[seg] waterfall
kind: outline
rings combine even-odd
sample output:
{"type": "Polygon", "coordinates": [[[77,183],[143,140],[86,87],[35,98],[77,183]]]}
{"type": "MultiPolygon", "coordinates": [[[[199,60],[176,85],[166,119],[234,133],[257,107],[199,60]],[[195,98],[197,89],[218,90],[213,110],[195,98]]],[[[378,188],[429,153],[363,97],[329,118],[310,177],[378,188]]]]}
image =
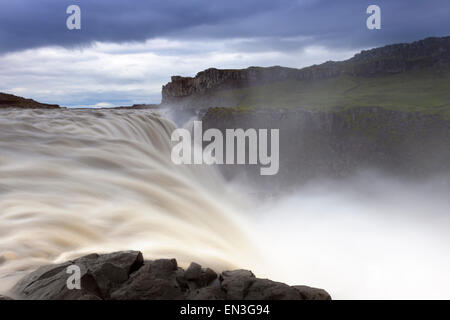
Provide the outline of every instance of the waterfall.
{"type": "Polygon", "coordinates": [[[221,177],[212,167],[195,165],[185,166],[172,164],[170,157],[170,134],[176,128],[172,122],[148,110],[28,110],[6,109],[0,111],[0,282],[2,287],[10,286],[19,277],[40,265],[59,262],[93,252],[99,253],[120,250],[141,250],[147,259],[162,258],[176,258],[182,266],[194,261],[219,269],[249,266],[256,261],[255,251],[244,229],[246,224],[236,201],[230,201],[230,193],[221,177]]]}

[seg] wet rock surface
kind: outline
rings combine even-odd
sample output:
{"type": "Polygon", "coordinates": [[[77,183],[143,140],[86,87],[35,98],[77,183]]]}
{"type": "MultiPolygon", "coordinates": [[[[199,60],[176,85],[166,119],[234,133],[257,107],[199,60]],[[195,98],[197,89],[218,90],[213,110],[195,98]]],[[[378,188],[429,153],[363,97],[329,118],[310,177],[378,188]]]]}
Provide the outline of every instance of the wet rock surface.
{"type": "Polygon", "coordinates": [[[43,266],[22,279],[13,289],[15,296],[25,299],[54,300],[203,300],[331,300],[330,296],[325,290],[302,286],[289,286],[285,284],[265,279],[256,278],[252,272],[243,270],[226,271],[219,274],[208,268],[203,268],[199,264],[193,263],[185,270],[179,267],[175,259],[163,259],[151,261],[144,261],[142,254],[137,251],[125,251],[102,255],[93,254],[71,261],[56,265],[43,266]],[[67,283],[71,283],[72,273],[67,271],[74,265],[79,267],[81,289],[69,289],[67,283]]]}

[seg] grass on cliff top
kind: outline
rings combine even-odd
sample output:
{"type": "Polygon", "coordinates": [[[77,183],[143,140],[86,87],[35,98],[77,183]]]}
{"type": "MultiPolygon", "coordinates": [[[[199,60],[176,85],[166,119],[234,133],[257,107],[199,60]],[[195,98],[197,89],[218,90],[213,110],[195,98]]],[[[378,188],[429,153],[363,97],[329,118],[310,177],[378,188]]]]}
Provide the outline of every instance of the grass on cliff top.
{"type": "Polygon", "coordinates": [[[240,106],[286,108],[300,108],[310,110],[331,110],[337,108],[368,107],[380,107],[391,109],[410,111],[423,111],[429,113],[444,113],[450,117],[450,78],[439,75],[431,70],[424,69],[405,73],[387,76],[366,78],[347,75],[323,80],[309,81],[297,81],[293,80],[262,85],[246,88],[218,91],[215,96],[222,101],[236,101],[232,107],[240,106]]]}

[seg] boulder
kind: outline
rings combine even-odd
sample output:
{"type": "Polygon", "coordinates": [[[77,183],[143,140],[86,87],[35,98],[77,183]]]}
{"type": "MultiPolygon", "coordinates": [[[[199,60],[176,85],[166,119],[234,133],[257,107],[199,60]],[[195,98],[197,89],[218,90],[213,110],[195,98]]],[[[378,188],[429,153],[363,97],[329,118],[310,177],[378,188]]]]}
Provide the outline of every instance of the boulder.
{"type": "Polygon", "coordinates": [[[185,272],[184,277],[188,285],[191,289],[195,289],[204,287],[208,285],[218,277],[216,272],[209,268],[203,269],[199,264],[192,262],[188,268],[185,272]]]}
{"type": "Polygon", "coordinates": [[[245,270],[236,270],[232,271],[226,271],[222,273],[220,277],[222,280],[221,282],[222,288],[226,293],[227,300],[240,300],[244,299],[247,293],[248,289],[253,283],[256,279],[253,273],[249,271],[245,270]]]}
{"type": "Polygon", "coordinates": [[[302,300],[306,299],[317,300],[326,300],[331,298],[324,290],[303,286],[292,287],[285,284],[265,279],[256,278],[251,271],[244,270],[224,271],[219,276],[211,269],[205,268],[194,262],[185,270],[179,267],[175,259],[162,259],[151,261],[144,261],[142,254],[136,251],[124,251],[103,255],[93,254],[60,264],[43,266],[25,277],[14,287],[13,293],[23,299],[54,300],[246,300],[302,300]],[[68,268],[74,265],[80,267],[81,289],[68,289],[67,282],[72,273],[67,273],[68,268]]]}
{"type": "Polygon", "coordinates": [[[299,292],[302,297],[303,300],[329,300],[333,299],[331,297],[325,290],[306,286],[296,286],[292,287],[294,288],[299,292]]]}
{"type": "Polygon", "coordinates": [[[143,266],[130,277],[131,278],[119,288],[112,293],[111,298],[115,300],[176,300],[183,299],[185,287],[177,281],[177,277],[183,277],[183,270],[177,268],[177,263],[175,259],[166,259],[160,260],[146,262],[143,266]]]}
{"type": "Polygon", "coordinates": [[[141,267],[143,263],[143,258],[141,253],[136,251],[126,251],[103,255],[93,254],[71,261],[56,265],[43,266],[24,278],[14,287],[14,291],[25,299],[48,300],[56,300],[67,299],[71,300],[84,299],[105,299],[109,298],[110,292],[128,279],[130,274],[141,267]],[[81,290],[73,289],[68,289],[67,282],[71,274],[67,272],[68,268],[73,265],[79,266],[81,274],[81,290]]]}
{"type": "Polygon", "coordinates": [[[196,263],[192,262],[186,271],[185,274],[185,278],[188,280],[194,280],[194,281],[199,279],[201,275],[202,271],[202,269],[200,265],[196,263]]]}

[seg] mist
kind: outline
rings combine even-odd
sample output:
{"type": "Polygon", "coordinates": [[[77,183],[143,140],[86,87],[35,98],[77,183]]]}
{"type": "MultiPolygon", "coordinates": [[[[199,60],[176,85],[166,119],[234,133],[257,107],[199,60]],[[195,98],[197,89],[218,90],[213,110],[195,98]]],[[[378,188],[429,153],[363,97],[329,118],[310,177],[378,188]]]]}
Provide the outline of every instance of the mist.
{"type": "Polygon", "coordinates": [[[448,177],[431,179],[422,183],[410,182],[385,176],[379,172],[365,172],[348,179],[339,181],[316,180],[276,200],[272,199],[252,211],[254,234],[266,259],[266,265],[257,267],[258,273],[292,285],[302,283],[327,289],[334,299],[449,299],[450,269],[450,218],[448,214],[450,207],[448,177]]]}
{"type": "MultiPolygon", "coordinates": [[[[306,181],[299,181],[295,184],[277,184],[278,177],[268,177],[266,185],[255,184],[254,177],[244,173],[249,169],[247,165],[241,173],[228,180],[227,185],[235,198],[246,204],[242,209],[248,224],[247,229],[251,234],[260,256],[264,258],[264,263],[253,263],[252,268],[257,276],[270,278],[293,285],[305,283],[315,287],[326,288],[334,299],[450,299],[447,288],[450,284],[450,215],[450,178],[447,174],[436,175],[421,179],[405,176],[395,176],[379,169],[361,169],[345,178],[334,179],[317,177],[306,181]]],[[[180,123],[191,117],[184,127],[189,127],[195,116],[179,109],[177,113],[165,113],[175,122],[180,123]]],[[[251,128],[255,123],[243,125],[251,128]]],[[[294,168],[283,168],[290,171],[294,168]]]]}

